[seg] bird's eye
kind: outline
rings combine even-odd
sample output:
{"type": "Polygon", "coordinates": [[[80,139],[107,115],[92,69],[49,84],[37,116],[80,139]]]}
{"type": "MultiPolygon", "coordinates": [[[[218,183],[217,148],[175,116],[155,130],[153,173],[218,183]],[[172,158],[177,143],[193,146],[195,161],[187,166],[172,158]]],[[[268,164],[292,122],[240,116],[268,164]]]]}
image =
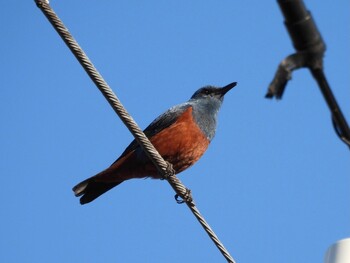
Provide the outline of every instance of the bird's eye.
{"type": "Polygon", "coordinates": [[[210,91],[208,89],[204,89],[203,92],[203,94],[208,95],[210,94],[210,91]]]}

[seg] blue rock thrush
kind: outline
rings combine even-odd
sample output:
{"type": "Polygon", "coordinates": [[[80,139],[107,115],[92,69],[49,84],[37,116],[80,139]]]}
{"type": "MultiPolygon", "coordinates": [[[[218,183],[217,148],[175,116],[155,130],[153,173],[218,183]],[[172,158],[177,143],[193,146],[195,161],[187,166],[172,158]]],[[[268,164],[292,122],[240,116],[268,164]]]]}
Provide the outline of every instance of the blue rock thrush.
{"type": "MultiPolygon", "coordinates": [[[[215,134],[217,121],[217,115],[223,101],[224,95],[238,83],[235,82],[221,88],[210,86],[206,86],[196,91],[189,101],[178,105],[171,108],[154,120],[144,131],[145,135],[147,136],[163,158],[167,161],[172,164],[176,173],[180,173],[195,163],[204,153],[215,134]]],[[[130,144],[116,161],[108,168],[94,176],[83,181],[75,186],[73,190],[76,196],[81,196],[80,203],[85,204],[90,202],[106,192],[124,181],[129,179],[150,177],[156,179],[161,179],[156,168],[143,151],[135,140],[130,144]]]]}

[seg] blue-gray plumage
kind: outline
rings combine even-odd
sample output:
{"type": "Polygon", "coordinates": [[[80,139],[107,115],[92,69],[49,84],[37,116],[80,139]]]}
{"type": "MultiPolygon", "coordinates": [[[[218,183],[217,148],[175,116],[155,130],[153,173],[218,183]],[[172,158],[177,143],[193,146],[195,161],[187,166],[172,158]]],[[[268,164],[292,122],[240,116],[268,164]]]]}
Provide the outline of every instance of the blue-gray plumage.
{"type": "MultiPolygon", "coordinates": [[[[238,83],[234,82],[222,88],[218,88],[213,86],[207,86],[200,89],[195,92],[189,101],[178,105],[171,108],[154,120],[144,131],[145,134],[165,160],[171,163],[176,172],[179,173],[191,166],[203,155],[215,134],[217,122],[217,115],[223,101],[224,95],[238,83]]],[[[142,178],[146,177],[159,178],[157,170],[134,139],[121,155],[110,167],[96,175],[83,181],[74,187],[73,190],[76,196],[82,196],[79,203],[84,204],[92,201],[102,194],[124,181],[133,178],[142,178]]]]}

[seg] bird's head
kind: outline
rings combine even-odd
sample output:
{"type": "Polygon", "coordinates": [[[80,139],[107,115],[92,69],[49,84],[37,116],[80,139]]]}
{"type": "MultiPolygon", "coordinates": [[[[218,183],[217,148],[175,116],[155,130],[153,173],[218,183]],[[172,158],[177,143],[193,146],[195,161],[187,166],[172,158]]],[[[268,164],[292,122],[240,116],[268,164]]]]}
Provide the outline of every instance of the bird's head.
{"type": "Polygon", "coordinates": [[[222,102],[225,94],[230,90],[237,85],[237,82],[234,82],[220,88],[212,86],[207,86],[203,87],[198,90],[192,95],[191,100],[212,100],[217,101],[218,99],[221,103],[222,102]]]}
{"type": "Polygon", "coordinates": [[[215,134],[217,119],[217,114],[222,104],[224,96],[227,92],[237,85],[237,83],[233,82],[224,87],[219,88],[219,87],[210,86],[206,86],[196,91],[191,98],[189,102],[193,107],[193,116],[197,124],[210,142],[212,140],[215,134]]]}

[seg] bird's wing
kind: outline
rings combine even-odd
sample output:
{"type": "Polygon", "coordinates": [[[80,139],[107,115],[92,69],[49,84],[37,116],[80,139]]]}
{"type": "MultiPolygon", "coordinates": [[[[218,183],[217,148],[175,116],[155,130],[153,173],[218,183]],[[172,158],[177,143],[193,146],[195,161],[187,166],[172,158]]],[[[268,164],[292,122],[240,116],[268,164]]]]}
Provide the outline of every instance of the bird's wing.
{"type": "MultiPolygon", "coordinates": [[[[183,103],[183,104],[178,105],[171,108],[159,116],[143,131],[148,138],[150,138],[154,135],[173,124],[178,118],[183,113],[190,107],[192,107],[191,104],[187,103],[183,103]]],[[[139,145],[136,140],[133,140],[120,156],[114,163],[118,161],[118,160],[137,148],[139,147],[139,145]]]]}

